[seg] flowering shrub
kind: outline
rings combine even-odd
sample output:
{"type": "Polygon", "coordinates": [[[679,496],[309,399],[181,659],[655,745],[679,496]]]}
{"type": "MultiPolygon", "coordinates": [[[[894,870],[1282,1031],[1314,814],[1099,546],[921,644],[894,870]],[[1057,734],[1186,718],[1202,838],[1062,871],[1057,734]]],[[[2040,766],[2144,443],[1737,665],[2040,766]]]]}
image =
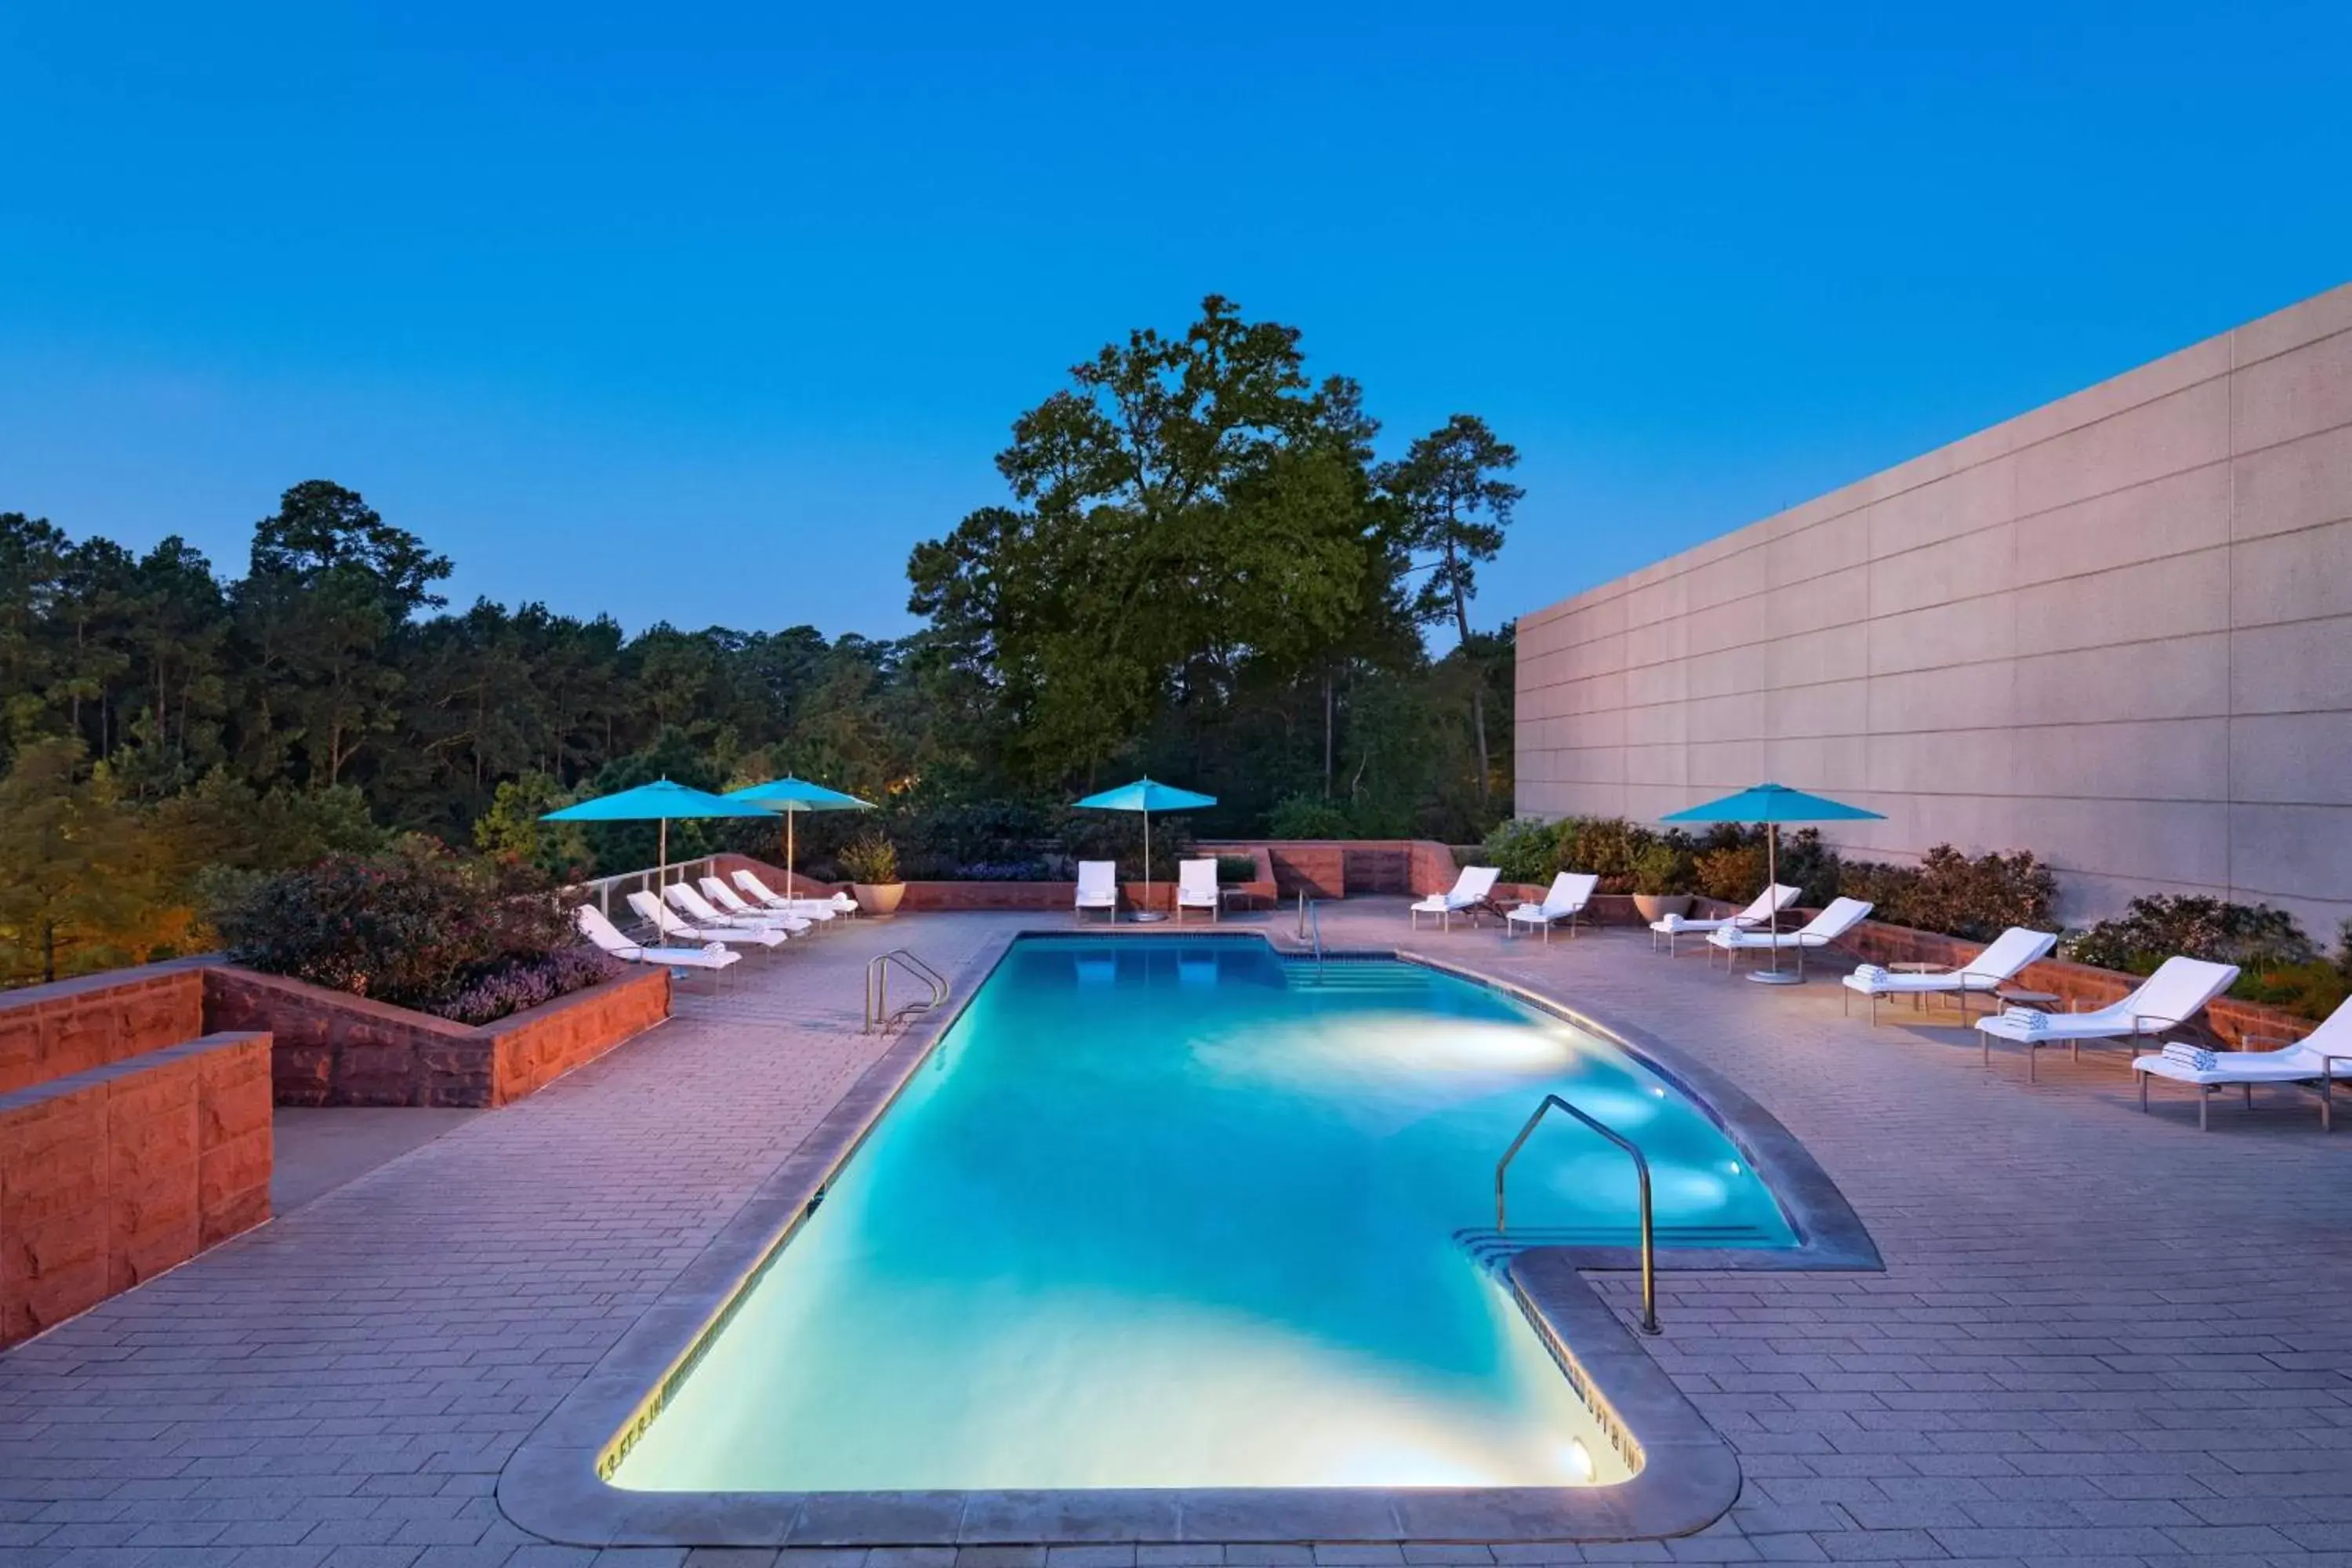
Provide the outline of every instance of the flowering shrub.
{"type": "Polygon", "coordinates": [[[439,1016],[468,1026],[486,1024],[615,977],[624,968],[618,961],[592,947],[575,945],[557,950],[539,959],[520,961],[489,974],[461,990],[448,1001],[426,1009],[439,1016]]]}
{"type": "Polygon", "coordinates": [[[209,918],[232,959],[249,967],[403,1006],[437,1013],[485,984],[524,970],[540,973],[538,981],[518,980],[511,995],[561,981],[571,990],[605,976],[574,961],[547,962],[578,943],[571,914],[551,897],[545,877],[527,867],[457,855],[431,839],[412,836],[380,854],[336,854],[304,868],[214,883],[209,918]]]}
{"type": "Polygon", "coordinates": [[[2180,954],[2231,964],[2252,971],[2267,971],[2309,963],[2316,957],[2314,946],[2291,914],[2266,905],[2246,906],[2201,896],[2156,895],[2133,900],[2123,915],[2094,925],[2069,942],[2066,956],[2088,964],[2136,973],[2151,973],[2166,957],[2180,954]]]}
{"type": "Polygon", "coordinates": [[[2242,999],[2279,1006],[2315,1020],[2326,1018],[2352,994],[2352,921],[2345,922],[2335,954],[2323,957],[2292,915],[2266,905],[2248,906],[2195,896],[2159,895],[2133,900],[2123,915],[2093,926],[2066,943],[2063,955],[2077,962],[2134,973],[2150,973],[2166,957],[2179,954],[2237,965],[2243,971],[2229,994],[2242,999]]]}
{"type": "Polygon", "coordinates": [[[1043,858],[1020,860],[982,861],[955,867],[956,879],[974,881],[1014,881],[1050,880],[1049,869],[1043,858]]]}

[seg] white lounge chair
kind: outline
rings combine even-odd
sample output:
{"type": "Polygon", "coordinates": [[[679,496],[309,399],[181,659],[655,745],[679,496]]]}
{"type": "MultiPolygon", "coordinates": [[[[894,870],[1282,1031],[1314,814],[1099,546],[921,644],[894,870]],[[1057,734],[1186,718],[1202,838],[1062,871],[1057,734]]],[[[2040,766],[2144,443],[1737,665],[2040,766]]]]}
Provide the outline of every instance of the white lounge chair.
{"type": "Polygon", "coordinates": [[[1506,935],[1508,940],[1521,925],[1540,928],[1546,944],[1552,926],[1562,920],[1569,921],[1572,939],[1576,933],[1576,921],[1598,887],[1598,874],[1559,872],[1541,903],[1521,902],[1506,912],[1506,935]]]}
{"type": "MultiPolygon", "coordinates": [[[[706,876],[698,879],[702,894],[716,912],[738,923],[754,921],[772,925],[794,935],[812,930],[813,921],[808,918],[776,910],[761,910],[747,902],[717,876],[706,876]]],[[[690,917],[696,912],[689,907],[687,911],[690,917]]],[[[832,919],[829,910],[822,919],[832,919]]]]}
{"type": "Polygon", "coordinates": [[[2352,1000],[2346,1001],[2311,1034],[2293,1042],[2273,1037],[2245,1036],[2239,1051],[2212,1053],[2211,1066],[2203,1067],[2164,1054],[2138,1056],[2131,1065],[2139,1083],[2141,1110],[2148,1110],[2148,1079],[2156,1077],[2192,1086],[2199,1090],[2199,1130],[2208,1130],[2210,1100],[2216,1088],[2241,1085],[2249,1109],[2256,1084],[2282,1084],[2307,1088],[2317,1085],[2323,1131],[2332,1131],[2332,1083],[2338,1079],[2352,1079],[2352,1000]],[[2274,1043],[2277,1049],[2255,1050],[2242,1047],[2253,1041],[2274,1043]]]}
{"type": "Polygon", "coordinates": [[[734,874],[734,881],[740,890],[762,907],[812,920],[827,920],[836,915],[853,916],[859,910],[856,900],[846,893],[837,892],[825,899],[795,898],[788,899],[775,893],[749,868],[739,868],[734,874]]]}
{"type": "Polygon", "coordinates": [[[661,935],[671,940],[698,943],[716,942],[730,944],[750,943],[773,949],[786,942],[786,933],[771,928],[719,925],[708,926],[689,923],[648,892],[638,890],[625,896],[631,907],[661,935]]]}
{"type": "Polygon", "coordinates": [[[576,921],[583,935],[599,949],[623,961],[670,967],[719,971],[740,961],[742,956],[714,942],[699,947],[646,947],[632,942],[593,905],[581,905],[576,911],[576,921]]]}
{"type": "Polygon", "coordinates": [[[2168,959],[2125,999],[2088,1013],[2046,1014],[2016,1007],[1977,1022],[1984,1062],[1989,1066],[1990,1040],[2000,1038],[2029,1047],[2029,1079],[2037,1077],[2038,1051],[2043,1045],[2070,1044],[2078,1061],[2082,1042],[2159,1036],[2189,1021],[2237,980],[2240,971],[2236,966],[2177,956],[2168,959]]]}
{"type": "Polygon", "coordinates": [[[1185,909],[1207,909],[1211,913],[1213,924],[1219,917],[1221,900],[1218,881],[1218,862],[1213,858],[1195,858],[1179,862],[1180,876],[1175,899],[1176,921],[1180,924],[1185,909]]]}
{"type": "Polygon", "coordinates": [[[2011,927],[1973,958],[1958,968],[1929,972],[1899,972],[1867,963],[1843,977],[1848,1010],[1853,993],[1870,997],[1872,1024],[1876,1023],[1879,997],[1890,995],[1955,994],[1966,1019],[1968,996],[1972,994],[1994,994],[2028,965],[2046,955],[2056,943],[2057,934],[2011,927]]]}
{"type": "Polygon", "coordinates": [[[1430,895],[1411,905],[1409,915],[1415,930],[1421,914],[1432,914],[1440,918],[1442,928],[1450,930],[1450,916],[1455,912],[1468,912],[1475,926],[1477,910],[1486,902],[1500,874],[1497,868],[1473,866],[1460,870],[1455,886],[1449,891],[1430,895]]]}
{"type": "Polygon", "coordinates": [[[1849,898],[1835,899],[1803,927],[1793,931],[1780,932],[1725,929],[1711,932],[1707,939],[1710,948],[1726,952],[1727,967],[1736,969],[1738,953],[1744,952],[1795,951],[1798,958],[1797,977],[1803,978],[1805,953],[1809,949],[1826,948],[1868,916],[1874,905],[1849,898]]]}
{"type": "Polygon", "coordinates": [[[1100,910],[1108,912],[1112,921],[1116,924],[1118,894],[1115,861],[1080,861],[1075,903],[1075,917],[1082,921],[1084,913],[1089,910],[1100,910]]]}
{"type": "Polygon", "coordinates": [[[1748,930],[1768,925],[1780,911],[1790,906],[1801,895],[1801,888],[1775,883],[1770,886],[1748,907],[1731,917],[1693,920],[1681,915],[1670,914],[1650,924],[1654,950],[1662,935],[1670,958],[1675,954],[1676,935],[1685,934],[1706,935],[1722,930],[1748,930]]]}
{"type": "Polygon", "coordinates": [[[809,930],[809,923],[780,912],[767,911],[726,912],[717,908],[685,881],[666,884],[663,889],[664,899],[686,920],[699,926],[776,931],[790,934],[809,930]]]}

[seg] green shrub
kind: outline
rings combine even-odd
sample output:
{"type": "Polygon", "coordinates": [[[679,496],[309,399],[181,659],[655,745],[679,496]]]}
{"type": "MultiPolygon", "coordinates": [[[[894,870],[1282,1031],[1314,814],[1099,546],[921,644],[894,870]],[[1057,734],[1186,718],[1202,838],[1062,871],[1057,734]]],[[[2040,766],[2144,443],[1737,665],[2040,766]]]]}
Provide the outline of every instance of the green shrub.
{"type": "Polygon", "coordinates": [[[836,858],[853,882],[872,886],[883,886],[896,883],[899,879],[898,850],[891,839],[878,830],[868,830],[842,848],[836,858]]]}
{"type": "Polygon", "coordinates": [[[1619,818],[1569,818],[1561,826],[1559,859],[1561,868],[1599,875],[1601,891],[1614,893],[1631,891],[1637,857],[1658,836],[1653,831],[1619,818]]]}
{"type": "Polygon", "coordinates": [[[1766,885],[1767,858],[1764,845],[1759,843],[1736,845],[1702,851],[1695,858],[1695,889],[1705,897],[1744,906],[1757,896],[1766,885]]]}
{"type": "Polygon", "coordinates": [[[1504,881],[1546,885],[1560,868],[1560,824],[1521,818],[1500,824],[1488,834],[1480,851],[1485,864],[1496,867],[1504,881]]]}
{"type": "Polygon", "coordinates": [[[1695,860],[1686,841],[1677,842],[1678,837],[1661,836],[1634,854],[1633,891],[1645,895],[1670,896],[1691,893],[1696,888],[1695,860]]]}
{"type": "Polygon", "coordinates": [[[1948,844],[1930,847],[1916,867],[1855,861],[1839,867],[1836,892],[1873,903],[1874,920],[1983,942],[2012,926],[2051,929],[2056,888],[2053,872],[2029,851],[1992,852],[1972,858],[1948,844]]]}
{"type": "Polygon", "coordinates": [[[1217,879],[1222,886],[1247,883],[1255,880],[1257,874],[1257,861],[1253,855],[1222,855],[1217,858],[1217,879]]]}
{"type": "Polygon", "coordinates": [[[2237,965],[2242,973],[2229,993],[2234,997],[2281,1007],[2315,1020],[2326,1018],[2352,994],[2352,921],[2342,926],[2336,954],[2324,958],[2291,914],[2266,905],[2242,905],[2197,896],[2157,895],[2133,900],[2124,915],[2095,925],[2064,944],[2063,954],[2074,961],[2132,973],[2150,973],[2165,958],[2179,954],[2237,965]]]}
{"type": "Polygon", "coordinates": [[[1280,799],[1267,815],[1267,837],[1276,839],[1349,839],[1358,837],[1353,820],[1344,805],[1322,797],[1295,794],[1280,799]]]}
{"type": "Polygon", "coordinates": [[[2315,959],[2305,963],[2284,965],[2264,972],[2246,972],[2231,988],[2231,994],[2246,1000],[2283,1008],[2314,1020],[2325,1020],[2352,994],[2352,980],[2340,960],[2315,959]]]}
{"type": "Polygon", "coordinates": [[[2156,895],[2132,900],[2124,915],[2094,925],[2067,943],[2066,955],[2077,962],[2133,973],[2150,973],[2166,957],[2181,954],[2265,972],[2306,964],[2317,958],[2316,951],[2292,915],[2266,905],[2247,906],[2200,896],[2156,895]]]}
{"type": "Polygon", "coordinates": [[[461,997],[467,997],[467,1022],[486,1022],[485,1008],[526,1006],[607,976],[613,965],[556,959],[579,942],[570,911],[554,899],[544,876],[525,866],[457,855],[418,835],[377,854],[333,853],[304,868],[214,879],[208,917],[232,959],[251,968],[404,1006],[446,1015],[461,997]]]}

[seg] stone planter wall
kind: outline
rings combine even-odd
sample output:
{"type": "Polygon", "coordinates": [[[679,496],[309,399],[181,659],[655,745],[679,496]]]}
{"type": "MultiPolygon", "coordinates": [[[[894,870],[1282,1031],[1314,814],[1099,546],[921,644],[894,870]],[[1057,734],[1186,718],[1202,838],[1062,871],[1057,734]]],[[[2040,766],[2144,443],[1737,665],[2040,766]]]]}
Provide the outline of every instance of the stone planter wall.
{"type": "Polygon", "coordinates": [[[668,1016],[669,974],[659,968],[633,967],[619,978],[482,1026],[467,1026],[281,976],[269,975],[223,964],[205,971],[205,1004],[214,1027],[266,1029],[275,1037],[272,1068],[277,1102],[300,1106],[339,1105],[494,1107],[519,1099],[668,1016]]]}
{"type": "Polygon", "coordinates": [[[268,1037],[258,1034],[217,1034],[151,1049],[0,1095],[0,1346],[27,1338],[268,1219],[272,1152],[268,1037]]]}
{"type": "Polygon", "coordinates": [[[201,970],[209,960],[185,960],[104,973],[0,994],[0,1095],[194,1039],[205,1032],[201,970]]]}

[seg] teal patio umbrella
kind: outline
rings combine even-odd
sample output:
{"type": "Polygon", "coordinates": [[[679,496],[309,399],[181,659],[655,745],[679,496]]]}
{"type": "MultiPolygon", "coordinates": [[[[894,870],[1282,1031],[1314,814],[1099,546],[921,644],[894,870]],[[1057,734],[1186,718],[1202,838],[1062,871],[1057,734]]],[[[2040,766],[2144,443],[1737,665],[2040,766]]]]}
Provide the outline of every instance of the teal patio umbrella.
{"type": "Polygon", "coordinates": [[[1157,921],[1160,916],[1150,909],[1151,882],[1150,821],[1151,813],[1198,809],[1216,805],[1215,797],[1157,783],[1147,776],[1129,784],[1087,796],[1075,803],[1078,808],[1138,812],[1143,815],[1145,858],[1146,908],[1137,912],[1138,921],[1157,921]]]}
{"type": "MultiPolygon", "coordinates": [[[[1666,816],[1659,820],[1672,824],[1762,823],[1768,829],[1768,886],[1777,884],[1777,826],[1780,824],[1884,819],[1882,814],[1790,788],[1776,783],[1766,783],[1717,800],[1666,816]]],[[[1771,967],[1766,971],[1751,971],[1749,978],[1766,984],[1790,984],[1799,977],[1779,970],[1777,944],[1772,951],[1771,967]]]]}
{"type": "Polygon", "coordinates": [[[783,895],[788,900],[794,896],[793,882],[795,850],[794,819],[800,812],[813,811],[870,810],[872,804],[855,796],[789,775],[783,778],[728,792],[727,799],[752,805],[768,813],[779,813],[784,816],[786,830],[785,873],[786,888],[783,895]]]}
{"type": "Polygon", "coordinates": [[[763,809],[664,779],[544,814],[541,820],[572,822],[658,821],[658,852],[655,883],[657,889],[666,879],[667,821],[720,817],[761,817],[768,815],[763,809]]]}

